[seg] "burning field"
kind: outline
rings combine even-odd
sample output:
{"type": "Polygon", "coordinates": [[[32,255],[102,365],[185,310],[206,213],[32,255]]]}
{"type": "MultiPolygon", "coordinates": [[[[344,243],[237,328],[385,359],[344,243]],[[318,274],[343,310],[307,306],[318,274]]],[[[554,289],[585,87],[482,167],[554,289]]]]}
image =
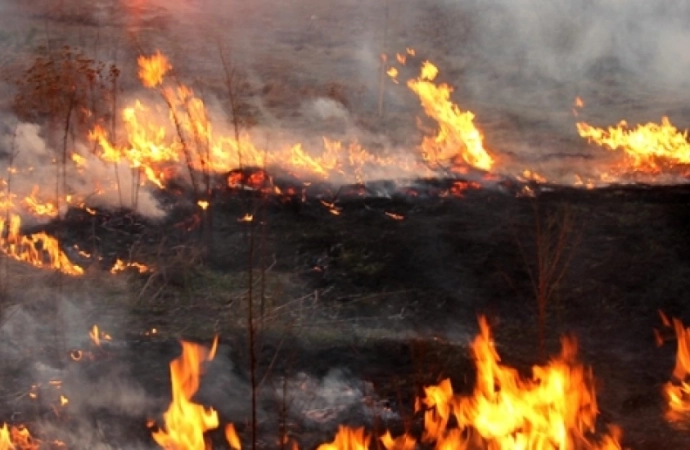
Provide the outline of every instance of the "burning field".
{"type": "Polygon", "coordinates": [[[533,0],[476,2],[382,0],[370,3],[260,0],[256,2],[115,0],[18,3],[0,0],[0,118],[0,436],[0,450],[63,449],[429,449],[690,449],[690,257],[690,168],[688,60],[679,43],[690,42],[690,9],[667,2],[564,1],[537,7],[533,0]]]}

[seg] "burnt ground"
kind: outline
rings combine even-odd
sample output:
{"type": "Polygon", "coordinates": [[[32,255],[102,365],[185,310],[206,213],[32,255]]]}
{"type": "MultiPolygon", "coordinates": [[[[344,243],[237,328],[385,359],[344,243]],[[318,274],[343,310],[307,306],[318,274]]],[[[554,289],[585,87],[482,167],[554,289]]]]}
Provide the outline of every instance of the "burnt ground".
{"type": "MultiPolygon", "coordinates": [[[[192,232],[180,227],[194,217],[180,210],[166,223],[151,224],[125,213],[85,217],[82,213],[67,216],[65,223],[48,225],[48,230],[64,233],[64,242],[102,242],[87,250],[145,261],[157,268],[153,274],[126,273],[108,277],[91,268],[85,276],[104,293],[95,299],[89,290],[60,308],[76,341],[44,343],[40,351],[29,347],[2,387],[12,399],[4,409],[13,421],[58,423],[59,432],[42,424],[42,433],[56,432],[75,448],[84,448],[84,429],[91,428],[99,442],[148,442],[145,417],[154,417],[165,408],[169,394],[167,363],[179,353],[178,338],[206,342],[219,333],[222,345],[199,393],[200,400],[215,406],[224,419],[235,422],[246,443],[249,438],[249,357],[246,324],[248,298],[251,294],[258,322],[257,377],[264,380],[259,398],[260,445],[272,448],[281,423],[307,448],[330,438],[338,423],[399,430],[406,424],[418,430],[422,419],[411,412],[421,387],[450,376],[457,392],[469,392],[474,375],[468,344],[477,330],[477,315],[488,315],[503,361],[528,373],[531,365],[547,361],[539,352],[537,306],[529,276],[536,260],[537,217],[545,240],[565,227],[564,274],[546,308],[545,356],[559,353],[559,336],[570,332],[578,338],[583,363],[593,368],[597,383],[601,427],[614,422],[623,428],[625,446],[635,449],[679,448],[690,443],[689,431],[666,423],[660,387],[670,378],[676,352],[673,339],[657,349],[652,329],[662,327],[657,310],[690,321],[685,299],[688,286],[688,227],[690,187],[627,186],[590,190],[543,186],[535,197],[516,196],[510,185],[465,191],[462,198],[430,196],[443,180],[416,183],[416,195],[396,193],[387,198],[340,193],[335,203],[341,215],[332,215],[316,196],[301,202],[253,193],[221,192],[192,232]],[[58,414],[53,406],[31,400],[21,391],[45,370],[55,370],[74,404],[58,414]],[[88,321],[113,332],[113,340],[99,349],[87,344],[88,321]],[[91,353],[78,362],[54,356],[67,346],[91,353]],[[248,211],[254,213],[254,223],[237,221],[248,211]],[[98,393],[115,390],[102,401],[94,401],[98,393]],[[122,400],[139,392],[134,406],[122,400]],[[76,325],[72,308],[84,319],[76,325]],[[254,267],[249,294],[249,263],[254,267]],[[404,220],[394,220],[386,212],[402,215],[404,220]],[[158,333],[145,335],[154,326],[158,333]]],[[[21,313],[43,318],[58,288],[72,297],[86,281],[65,280],[52,274],[52,293],[26,303],[21,313]]]]}

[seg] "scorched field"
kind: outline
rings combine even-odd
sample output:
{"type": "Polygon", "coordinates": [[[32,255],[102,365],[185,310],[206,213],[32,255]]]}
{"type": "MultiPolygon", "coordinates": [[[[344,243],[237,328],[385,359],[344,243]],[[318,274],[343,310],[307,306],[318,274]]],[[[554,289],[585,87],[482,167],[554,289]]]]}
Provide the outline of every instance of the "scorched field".
{"type": "Polygon", "coordinates": [[[480,0],[293,0],[108,0],[0,1],[0,450],[69,449],[227,449],[412,450],[416,449],[645,450],[690,448],[690,259],[690,87],[687,80],[690,7],[681,2],[480,0]]]}

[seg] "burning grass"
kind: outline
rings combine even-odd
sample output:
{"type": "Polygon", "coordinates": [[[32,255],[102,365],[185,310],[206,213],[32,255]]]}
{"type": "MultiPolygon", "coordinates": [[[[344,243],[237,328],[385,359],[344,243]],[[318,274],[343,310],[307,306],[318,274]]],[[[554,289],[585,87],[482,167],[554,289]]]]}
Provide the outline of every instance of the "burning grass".
{"type": "MultiPolygon", "coordinates": [[[[251,347],[244,359],[255,359],[253,333],[283,341],[301,332],[320,345],[341,340],[344,333],[354,342],[375,335],[365,321],[387,318],[379,333],[390,334],[390,324],[407,318],[414,328],[421,317],[450,318],[443,299],[485,305],[474,298],[511,297],[510,315],[523,310],[511,302],[529,274],[518,269],[509,237],[495,234],[527,197],[546,202],[550,176],[535,167],[509,167],[510,148],[485,147],[485,132],[472,111],[461,109],[453,99],[453,87],[438,81],[439,67],[419,58],[411,47],[394,58],[399,66],[383,67],[390,78],[416,96],[431,127],[424,126],[418,148],[368,147],[354,138],[341,141],[327,136],[308,140],[264,144],[232,113],[233,128],[206,100],[204,90],[186,84],[162,52],[137,57],[138,78],[146,91],[123,107],[117,97],[120,71],[65,47],[60,54],[38,59],[26,74],[20,105],[32,109],[21,116],[42,124],[17,127],[37,141],[49,129],[43,169],[18,162],[13,137],[5,182],[4,220],[0,220],[0,248],[8,258],[45,271],[41,287],[46,315],[62,316],[50,292],[96,292],[105,303],[145,329],[137,338],[203,337],[221,330],[244,344],[248,333],[251,347]],[[139,220],[135,214],[110,214],[112,209],[129,209],[165,218],[163,227],[139,220]],[[81,217],[79,231],[64,230],[74,212],[81,217]],[[358,302],[380,314],[363,318],[358,302]],[[397,81],[410,69],[420,71],[405,83],[397,81]],[[156,229],[153,241],[150,234],[129,231],[137,228],[156,229]],[[335,285],[335,291],[327,308],[321,303],[335,285]],[[505,295],[505,278],[512,282],[510,295],[505,295]]],[[[416,421],[424,421],[424,430],[395,433],[390,429],[341,426],[332,441],[319,449],[363,449],[381,445],[390,450],[431,446],[438,448],[621,449],[621,434],[614,428],[602,433],[592,371],[578,362],[575,340],[564,339],[560,356],[534,368],[530,378],[501,362],[486,321],[480,321],[480,334],[471,345],[478,378],[471,395],[455,394],[448,379],[426,387],[417,404],[416,421]]],[[[687,136],[665,119],[660,124],[596,128],[578,121],[579,136],[622,155],[614,165],[592,162],[597,176],[571,174],[587,188],[630,179],[687,181],[687,136]]],[[[210,449],[209,434],[224,434],[226,444],[239,450],[250,429],[239,422],[237,429],[210,406],[194,403],[203,370],[216,351],[183,341],[181,356],[170,365],[172,400],[152,438],[160,447],[179,450],[210,449]]],[[[609,230],[639,230],[621,214],[592,240],[576,288],[563,297],[588,298],[589,285],[597,302],[619,312],[623,302],[610,281],[592,280],[629,276],[636,287],[642,278],[633,266],[622,275],[597,258],[619,236],[609,230]]],[[[632,232],[624,249],[632,266],[653,254],[668,257],[668,249],[683,240],[644,239],[632,232]]],[[[687,351],[680,343],[674,381],[665,388],[672,410],[687,409],[687,351]]],[[[20,426],[0,429],[0,449],[37,447],[20,426]]],[[[37,283],[32,276],[16,277],[16,264],[9,261],[2,286],[13,293],[37,283]]],[[[345,89],[332,84],[326,96],[350,107],[345,89]]],[[[641,221],[638,208],[656,220],[667,212],[635,204],[633,218],[641,221]]],[[[628,193],[602,190],[598,195],[612,197],[611,209],[628,193]]],[[[300,440],[282,434],[277,442],[283,448],[300,440]]],[[[651,279],[659,270],[645,266],[643,275],[651,279]]],[[[106,340],[100,330],[91,329],[94,341],[106,340]]],[[[516,340],[530,333],[521,327],[514,331],[516,340]]],[[[268,375],[280,351],[270,356],[268,375]]],[[[540,321],[552,320],[550,314],[540,311],[540,321]]],[[[682,326],[674,323],[681,344],[682,326]]],[[[433,322],[434,333],[445,325],[433,322]]]]}

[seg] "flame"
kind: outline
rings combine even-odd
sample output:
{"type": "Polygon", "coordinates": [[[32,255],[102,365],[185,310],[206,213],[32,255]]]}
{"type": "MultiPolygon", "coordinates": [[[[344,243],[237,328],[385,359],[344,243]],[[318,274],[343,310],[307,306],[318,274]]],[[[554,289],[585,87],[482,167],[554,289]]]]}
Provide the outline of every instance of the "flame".
{"type": "Polygon", "coordinates": [[[125,263],[125,262],[118,258],[113,266],[110,270],[110,273],[115,274],[126,270],[129,268],[133,268],[137,270],[141,274],[148,272],[150,269],[149,267],[141,263],[135,262],[129,262],[125,263]]]}
{"type": "Polygon", "coordinates": [[[662,315],[662,320],[667,327],[672,325],[678,342],[677,347],[676,361],[672,376],[672,381],[667,382],[663,387],[663,391],[670,409],[668,418],[673,419],[677,413],[685,413],[690,412],[690,383],[688,383],[688,375],[690,375],[690,328],[685,328],[683,324],[680,320],[675,318],[669,323],[667,318],[662,315]]]}
{"type": "Polygon", "coordinates": [[[424,137],[421,148],[424,160],[433,167],[458,166],[466,165],[489,172],[495,162],[483,146],[483,136],[473,123],[474,114],[468,111],[463,111],[449,99],[453,88],[444,83],[438,85],[433,82],[438,74],[438,68],[427,60],[422,66],[420,76],[416,79],[408,81],[408,87],[419,96],[422,105],[426,114],[437,122],[439,127],[437,135],[433,137],[424,137]]]}
{"type": "MultiPolygon", "coordinates": [[[[389,77],[397,84],[398,84],[397,77],[399,72],[397,68],[393,67],[390,67],[386,72],[389,77]]],[[[404,60],[400,63],[404,65],[404,60]]],[[[400,61],[400,59],[398,56],[398,60],[400,61]]]]}
{"type": "Polygon", "coordinates": [[[416,440],[408,434],[404,434],[394,439],[388,430],[380,439],[384,447],[388,450],[416,450],[416,440]]]}
{"type": "Polygon", "coordinates": [[[548,182],[547,178],[543,176],[536,172],[532,171],[528,169],[525,169],[522,174],[522,179],[523,179],[527,181],[532,181],[543,184],[548,182]]]}
{"type": "Polygon", "coordinates": [[[81,267],[73,264],[60,248],[58,240],[44,232],[27,235],[20,234],[21,224],[21,218],[14,214],[8,214],[9,221],[5,218],[0,218],[0,250],[10,258],[27,263],[39,268],[48,268],[57,270],[66,274],[76,276],[81,275],[85,272],[81,267]]]}
{"type": "Polygon", "coordinates": [[[641,124],[634,128],[629,128],[626,121],[622,121],[616,126],[605,129],[594,127],[584,122],[577,122],[577,128],[580,136],[611,151],[622,150],[630,164],[632,170],[652,174],[656,174],[668,169],[687,169],[686,165],[690,164],[690,144],[687,140],[687,130],[681,132],[673,125],[667,117],[663,117],[660,124],[653,123],[641,124]]]}
{"type": "Polygon", "coordinates": [[[368,450],[369,448],[370,437],[365,434],[364,428],[358,428],[354,429],[344,426],[340,426],[333,442],[321,444],[316,450],[368,450]]]}
{"type": "Polygon", "coordinates": [[[164,77],[172,68],[172,66],[164,55],[162,55],[159,51],[149,57],[141,56],[138,58],[139,72],[139,76],[145,87],[155,87],[162,84],[164,77]]]}
{"type": "Polygon", "coordinates": [[[234,424],[230,423],[225,426],[225,436],[228,443],[232,449],[237,450],[241,450],[241,445],[239,437],[235,429],[234,424]]]}
{"type": "Polygon", "coordinates": [[[451,449],[466,448],[472,443],[480,443],[480,448],[499,449],[566,449],[579,448],[584,445],[588,448],[609,450],[620,449],[620,432],[612,429],[599,443],[592,440],[598,410],[594,390],[592,372],[575,361],[577,347],[574,340],[563,338],[561,355],[546,365],[533,367],[532,379],[523,379],[516,370],[500,364],[500,358],[493,343],[488,325],[484,318],[480,318],[480,333],[471,345],[477,368],[477,381],[473,394],[469,396],[455,396],[449,380],[442,381],[439,385],[426,387],[422,403],[426,409],[424,414],[425,426],[423,441],[428,443],[435,442],[437,448],[451,449]],[[447,428],[451,417],[455,418],[459,428],[447,428]]]}
{"type": "Polygon", "coordinates": [[[38,199],[39,186],[34,184],[31,194],[23,199],[22,204],[26,207],[29,212],[38,217],[54,217],[58,215],[58,209],[55,203],[51,202],[44,202],[38,199]]]}
{"type": "Polygon", "coordinates": [[[204,450],[210,450],[211,446],[204,436],[205,432],[215,429],[220,425],[216,410],[193,403],[191,399],[198,389],[202,372],[202,364],[209,359],[209,352],[205,347],[192,343],[182,341],[182,353],[180,357],[170,363],[172,394],[172,401],[168,409],[163,416],[165,424],[164,428],[153,432],[152,436],[156,443],[165,449],[204,450]]]}
{"type": "Polygon", "coordinates": [[[208,208],[209,204],[209,202],[204,200],[199,200],[197,203],[197,204],[202,210],[206,210],[208,208]]]}
{"type": "Polygon", "coordinates": [[[85,158],[81,155],[77,153],[72,153],[71,156],[72,161],[73,161],[78,168],[83,169],[87,167],[87,163],[86,158],[85,158]]]}
{"type": "Polygon", "coordinates": [[[97,347],[101,347],[101,341],[111,341],[112,339],[110,335],[100,330],[97,324],[94,324],[89,332],[89,336],[91,340],[97,347]]]}
{"type": "MultiPolygon", "coordinates": [[[[141,173],[145,181],[162,189],[170,177],[180,173],[192,171],[217,174],[226,173],[239,167],[266,167],[272,165],[279,165],[289,172],[321,178],[351,176],[358,182],[362,180],[366,168],[380,169],[395,162],[401,170],[408,170],[413,173],[419,169],[404,159],[394,161],[388,157],[371,153],[355,142],[346,144],[324,138],[321,153],[306,151],[300,142],[270,151],[257,147],[247,133],[228,136],[218,133],[212,125],[210,115],[204,102],[187,86],[166,81],[166,75],[172,67],[166,58],[159,52],[152,56],[139,58],[140,76],[143,85],[157,90],[168,110],[162,115],[159,108],[150,106],[139,100],[122,111],[122,120],[125,130],[123,144],[114,143],[103,127],[96,126],[89,132],[89,139],[97,144],[99,157],[105,161],[117,163],[124,162],[141,173]],[[180,172],[180,163],[186,164],[188,170],[180,172]]],[[[228,183],[231,187],[234,180],[229,179],[228,183]]]]}
{"type": "Polygon", "coordinates": [[[0,450],[38,450],[41,442],[34,440],[28,430],[22,426],[15,427],[15,426],[10,427],[5,423],[0,429],[0,450]]]}

